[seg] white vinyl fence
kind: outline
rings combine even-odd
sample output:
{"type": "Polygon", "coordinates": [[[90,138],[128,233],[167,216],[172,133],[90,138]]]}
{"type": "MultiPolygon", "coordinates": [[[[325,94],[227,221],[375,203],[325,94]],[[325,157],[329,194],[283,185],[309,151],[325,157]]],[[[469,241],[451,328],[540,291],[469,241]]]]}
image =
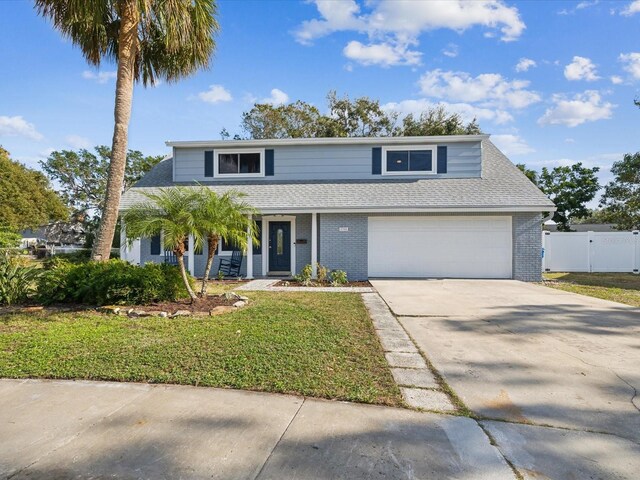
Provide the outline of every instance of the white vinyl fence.
{"type": "Polygon", "coordinates": [[[543,271],[558,272],[627,272],[640,273],[640,235],[638,231],[628,232],[545,232],[543,234],[543,271]]]}

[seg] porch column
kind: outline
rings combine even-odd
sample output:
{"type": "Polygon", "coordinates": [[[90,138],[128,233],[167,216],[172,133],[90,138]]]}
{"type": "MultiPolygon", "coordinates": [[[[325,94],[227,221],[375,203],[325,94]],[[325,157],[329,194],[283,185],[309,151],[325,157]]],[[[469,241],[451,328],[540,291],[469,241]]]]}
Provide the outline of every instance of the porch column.
{"type": "Polygon", "coordinates": [[[317,263],[318,259],[317,250],[318,250],[317,245],[317,213],[312,213],[311,226],[311,260],[312,274],[312,278],[317,279],[317,263]]]}
{"type": "MultiPolygon", "coordinates": [[[[251,228],[250,225],[247,229],[247,264],[246,279],[253,279],[253,252],[252,235],[251,228]]],[[[252,220],[252,214],[249,214],[248,217],[249,222],[253,221],[252,220]]]]}
{"type": "Polygon", "coordinates": [[[188,244],[188,269],[191,275],[194,276],[195,274],[195,267],[194,263],[195,255],[194,249],[195,251],[194,244],[194,239],[193,235],[189,235],[188,244]]]}
{"type": "Polygon", "coordinates": [[[129,261],[128,256],[128,252],[126,234],[125,225],[124,221],[120,218],[120,257],[122,260],[129,261]]]}

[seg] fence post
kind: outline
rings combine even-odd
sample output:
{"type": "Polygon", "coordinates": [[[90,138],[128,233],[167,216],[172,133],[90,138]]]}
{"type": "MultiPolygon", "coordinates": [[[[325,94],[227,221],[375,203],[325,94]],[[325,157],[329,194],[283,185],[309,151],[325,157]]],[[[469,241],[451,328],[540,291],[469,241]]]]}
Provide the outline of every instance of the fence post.
{"type": "Polygon", "coordinates": [[[631,233],[635,237],[634,248],[634,257],[633,274],[640,274],[640,231],[636,230],[631,233]]]}
{"type": "Polygon", "coordinates": [[[546,238],[551,232],[544,230],[542,232],[542,253],[541,251],[542,257],[542,271],[545,272],[547,271],[546,266],[546,260],[548,252],[547,249],[547,243],[546,238]]]}

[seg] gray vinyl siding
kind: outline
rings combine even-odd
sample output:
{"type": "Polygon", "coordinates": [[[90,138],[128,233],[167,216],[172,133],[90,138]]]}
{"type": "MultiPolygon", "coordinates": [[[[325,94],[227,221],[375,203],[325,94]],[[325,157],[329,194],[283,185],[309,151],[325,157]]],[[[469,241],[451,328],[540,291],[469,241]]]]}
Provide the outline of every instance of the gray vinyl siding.
{"type": "MultiPolygon", "coordinates": [[[[251,177],[250,181],[268,181],[367,180],[384,178],[380,175],[372,175],[372,145],[309,145],[307,146],[281,146],[274,149],[274,175],[266,177],[251,177]]],[[[414,176],[408,178],[469,178],[481,176],[481,142],[459,142],[448,144],[437,144],[441,146],[447,146],[448,154],[448,166],[446,174],[414,176]]],[[[205,148],[174,148],[174,181],[179,182],[203,181],[214,182],[224,177],[204,177],[204,154],[205,148]]],[[[225,181],[242,180],[225,178],[225,181]]],[[[385,146],[383,142],[379,146],[385,146]]]]}
{"type": "Polygon", "coordinates": [[[163,251],[161,246],[161,255],[151,255],[151,238],[142,238],[140,241],[140,264],[143,265],[150,262],[156,263],[160,263],[164,262],[164,255],[162,255],[163,251]]]}

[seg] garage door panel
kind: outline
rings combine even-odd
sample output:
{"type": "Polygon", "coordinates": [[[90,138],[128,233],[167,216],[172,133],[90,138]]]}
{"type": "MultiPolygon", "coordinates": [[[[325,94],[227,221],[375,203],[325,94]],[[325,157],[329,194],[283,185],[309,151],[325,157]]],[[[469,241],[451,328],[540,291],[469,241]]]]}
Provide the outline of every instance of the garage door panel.
{"type": "Polygon", "coordinates": [[[511,217],[506,216],[500,217],[481,216],[466,217],[369,217],[369,277],[440,277],[463,278],[511,278],[511,217]]]}

